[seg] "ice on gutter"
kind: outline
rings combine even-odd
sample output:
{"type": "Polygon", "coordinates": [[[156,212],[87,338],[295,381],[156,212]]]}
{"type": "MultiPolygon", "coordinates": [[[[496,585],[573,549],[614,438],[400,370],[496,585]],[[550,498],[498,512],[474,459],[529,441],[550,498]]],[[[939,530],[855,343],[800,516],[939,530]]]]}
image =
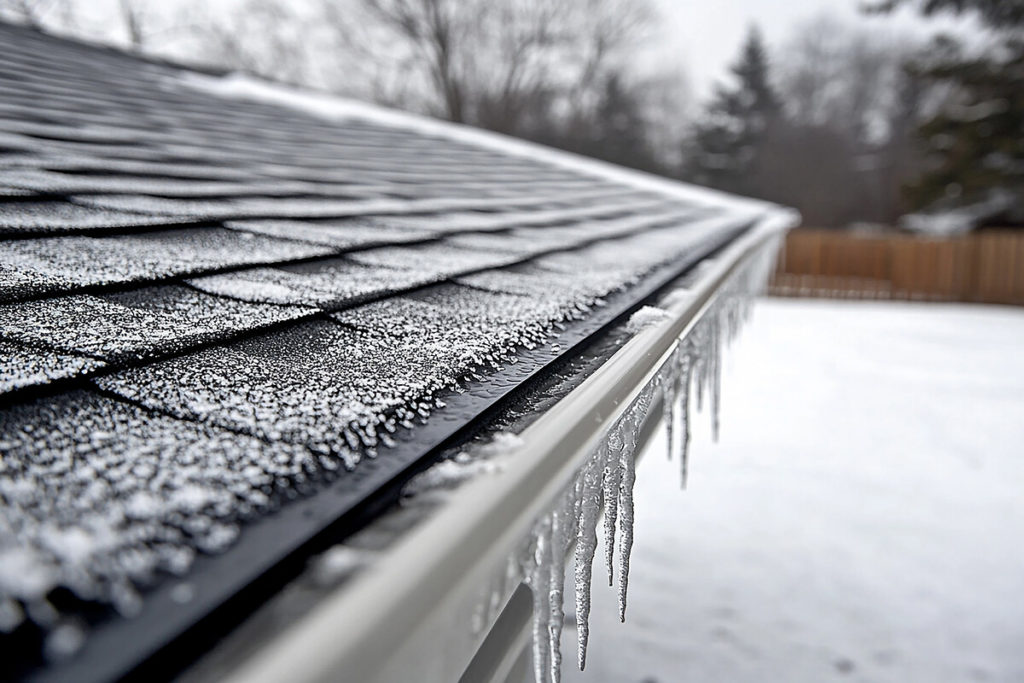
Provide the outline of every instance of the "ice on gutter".
{"type": "Polygon", "coordinates": [[[585,663],[590,590],[599,521],[603,513],[607,548],[619,557],[607,556],[609,576],[618,579],[620,617],[625,617],[632,529],[632,483],[637,430],[659,398],[665,412],[676,416],[681,429],[668,437],[685,478],[689,386],[692,380],[699,403],[706,400],[716,422],[722,341],[735,333],[757,290],[768,278],[779,239],[794,217],[777,211],[720,253],[688,288],[662,302],[668,317],[644,327],[589,379],[519,435],[521,440],[502,460],[502,468],[466,483],[436,515],[411,532],[375,564],[374,571],[360,575],[236,672],[233,680],[250,681],[347,679],[378,682],[401,680],[452,681],[459,678],[514,589],[523,581],[533,590],[533,649],[537,682],[559,680],[564,565],[570,546],[576,546],[573,560],[579,633],[578,663],[585,663]]]}
{"type": "Polygon", "coordinates": [[[296,89],[243,74],[219,76],[184,71],[176,78],[168,81],[168,87],[186,87],[222,97],[253,100],[283,106],[334,122],[360,121],[429,136],[437,136],[502,153],[548,163],[566,169],[679,199],[695,205],[747,214],[752,218],[779,207],[772,204],[668,179],[488,131],[328,94],[296,89]]]}

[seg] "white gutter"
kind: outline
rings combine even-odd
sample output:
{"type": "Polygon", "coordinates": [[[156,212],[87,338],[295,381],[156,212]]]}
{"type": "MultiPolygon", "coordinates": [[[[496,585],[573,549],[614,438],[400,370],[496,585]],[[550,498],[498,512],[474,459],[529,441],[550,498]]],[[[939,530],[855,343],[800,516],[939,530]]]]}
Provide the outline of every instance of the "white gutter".
{"type": "Polygon", "coordinates": [[[411,531],[367,570],[324,600],[321,605],[238,668],[229,680],[250,683],[288,681],[357,681],[361,683],[394,683],[399,681],[458,682],[491,625],[475,634],[471,622],[493,576],[503,568],[537,519],[555,505],[599,440],[651,380],[681,338],[695,326],[718,289],[743,262],[795,223],[795,213],[778,209],[702,266],[688,296],[675,297],[667,319],[638,333],[589,378],[519,435],[523,442],[504,459],[504,469],[480,476],[454,492],[449,502],[432,517],[411,531]]]}

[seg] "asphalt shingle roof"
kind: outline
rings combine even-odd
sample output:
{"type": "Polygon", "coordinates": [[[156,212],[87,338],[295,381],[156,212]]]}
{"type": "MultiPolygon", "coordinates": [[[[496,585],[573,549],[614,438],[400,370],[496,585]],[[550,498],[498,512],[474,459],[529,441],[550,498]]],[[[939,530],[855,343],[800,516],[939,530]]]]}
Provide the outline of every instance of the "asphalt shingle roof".
{"type": "Polygon", "coordinates": [[[76,602],[110,604],[126,615],[139,610],[140,595],[163,576],[187,572],[196,554],[224,550],[252,520],[358,467],[369,454],[385,460],[392,442],[444,413],[445,396],[482,384],[523,349],[545,344],[566,324],[588,319],[609,295],[629,290],[650,273],[707,249],[751,217],[667,194],[485,145],[361,119],[330,121],[279,105],[217,96],[188,86],[177,68],[0,24],[0,324],[0,634],[33,628],[45,633],[75,617],[75,608],[53,609],[55,591],[70,592],[76,602]]]}

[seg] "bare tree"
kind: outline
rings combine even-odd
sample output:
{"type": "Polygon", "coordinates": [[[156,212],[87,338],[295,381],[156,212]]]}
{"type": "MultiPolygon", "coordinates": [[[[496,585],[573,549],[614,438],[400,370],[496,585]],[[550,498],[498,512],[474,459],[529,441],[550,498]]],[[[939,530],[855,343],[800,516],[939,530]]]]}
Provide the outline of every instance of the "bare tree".
{"type": "Polygon", "coordinates": [[[306,21],[291,9],[289,4],[276,0],[245,0],[230,16],[215,18],[208,15],[199,21],[194,31],[199,41],[198,49],[208,63],[292,84],[311,85],[311,70],[305,37],[308,26],[306,21]]]}
{"type": "Polygon", "coordinates": [[[328,3],[325,11],[345,47],[357,46],[362,60],[379,65],[390,61],[391,74],[375,79],[393,87],[382,99],[395,104],[395,92],[407,98],[402,104],[460,122],[467,122],[510,133],[519,133],[536,126],[537,118],[546,119],[553,112],[566,119],[597,103],[599,92],[611,68],[638,36],[648,14],[645,3],[622,0],[582,0],[572,3],[553,0],[360,0],[355,8],[328,3]]]}
{"type": "Polygon", "coordinates": [[[49,27],[55,16],[64,22],[68,21],[71,5],[70,0],[0,0],[0,17],[7,17],[15,21],[20,22],[37,29],[44,29],[49,27]]]}
{"type": "Polygon", "coordinates": [[[149,14],[137,0],[119,0],[118,6],[128,39],[130,48],[135,51],[143,51],[150,27],[148,22],[149,14]]]}

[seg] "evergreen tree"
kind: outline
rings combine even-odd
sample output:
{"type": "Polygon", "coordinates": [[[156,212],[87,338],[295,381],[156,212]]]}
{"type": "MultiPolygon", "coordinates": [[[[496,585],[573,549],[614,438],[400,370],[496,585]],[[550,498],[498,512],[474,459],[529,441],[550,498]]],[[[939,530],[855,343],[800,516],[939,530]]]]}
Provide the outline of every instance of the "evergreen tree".
{"type": "Polygon", "coordinates": [[[760,165],[767,134],[779,117],[780,103],[770,83],[767,51],[758,28],[753,26],[743,46],[739,60],[730,68],[736,82],[732,87],[719,85],[702,121],[696,125],[685,154],[683,175],[691,181],[724,190],[751,195],[759,194],[755,174],[760,165]]]}
{"type": "Polygon", "coordinates": [[[660,170],[656,157],[647,140],[648,125],[641,109],[641,103],[638,94],[629,90],[616,72],[606,78],[593,121],[593,144],[592,155],[614,163],[656,172],[660,170]]]}
{"type": "MultiPolygon", "coordinates": [[[[992,33],[995,43],[983,54],[971,54],[949,37],[938,39],[929,54],[914,67],[927,78],[950,87],[951,96],[946,106],[921,126],[920,133],[926,148],[929,162],[919,179],[907,187],[911,202],[919,208],[936,204],[963,205],[992,200],[1006,207],[1011,220],[1024,220],[1024,3],[1020,0],[923,0],[917,5],[925,15],[946,11],[974,14],[992,33]]],[[[893,0],[881,8],[890,9],[902,0],[893,0]]]]}

